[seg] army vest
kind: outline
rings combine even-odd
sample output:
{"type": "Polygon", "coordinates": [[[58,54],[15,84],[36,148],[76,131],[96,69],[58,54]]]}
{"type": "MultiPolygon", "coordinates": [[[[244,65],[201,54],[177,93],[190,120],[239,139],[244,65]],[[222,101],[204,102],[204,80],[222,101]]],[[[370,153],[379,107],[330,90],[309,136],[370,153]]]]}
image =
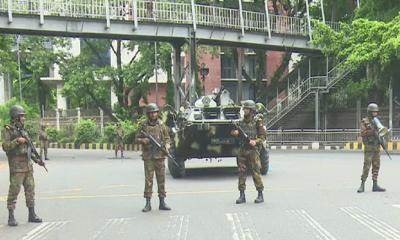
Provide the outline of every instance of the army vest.
{"type": "MultiPolygon", "coordinates": [[[[250,139],[254,139],[254,141],[257,137],[257,130],[258,126],[257,125],[257,121],[254,119],[249,120],[251,121],[247,121],[243,119],[239,123],[239,125],[243,130],[249,137],[250,139]]],[[[247,148],[254,148],[247,144],[241,143],[241,146],[247,148]]]]}
{"type": "MultiPolygon", "coordinates": [[[[141,129],[143,130],[152,136],[158,142],[162,145],[164,145],[164,138],[166,137],[163,135],[169,132],[165,131],[165,127],[159,120],[155,125],[151,125],[148,121],[143,124],[141,129]]],[[[149,159],[160,159],[165,157],[163,152],[157,148],[157,147],[150,143],[146,145],[143,145],[142,157],[144,160],[149,159]]]]}
{"type": "MultiPolygon", "coordinates": [[[[371,136],[364,136],[362,139],[363,143],[366,145],[377,145],[379,144],[379,140],[377,136],[375,135],[371,136]]],[[[363,118],[361,123],[365,129],[366,128],[371,128],[375,130],[376,132],[376,128],[375,126],[372,122],[372,119],[367,117],[365,118],[363,118]]]]}
{"type": "Polygon", "coordinates": [[[5,125],[3,132],[3,144],[2,146],[7,155],[10,171],[12,173],[33,171],[32,163],[30,159],[28,159],[28,147],[27,143],[23,144],[18,144],[16,141],[17,138],[21,136],[19,132],[15,126],[11,125],[5,125]]]}

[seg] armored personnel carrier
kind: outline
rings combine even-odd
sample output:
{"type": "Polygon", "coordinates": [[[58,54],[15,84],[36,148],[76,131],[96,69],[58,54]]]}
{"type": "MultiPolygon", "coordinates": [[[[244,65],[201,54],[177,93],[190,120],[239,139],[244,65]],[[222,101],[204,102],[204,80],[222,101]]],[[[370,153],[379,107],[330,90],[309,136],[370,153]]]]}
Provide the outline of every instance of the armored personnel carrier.
{"type": "MultiPolygon", "coordinates": [[[[222,88],[218,91],[214,91],[212,95],[204,96],[197,99],[193,106],[182,108],[174,114],[169,114],[166,123],[172,130],[171,134],[173,139],[170,153],[175,159],[168,159],[168,167],[171,174],[174,178],[181,178],[185,176],[185,161],[192,159],[206,158],[207,159],[229,157],[237,157],[241,142],[239,138],[232,137],[230,133],[234,127],[234,123],[239,121],[242,115],[240,106],[235,105],[228,90],[222,88]]],[[[269,158],[266,143],[260,153],[262,165],[261,174],[267,174],[269,166],[269,158]]]]}

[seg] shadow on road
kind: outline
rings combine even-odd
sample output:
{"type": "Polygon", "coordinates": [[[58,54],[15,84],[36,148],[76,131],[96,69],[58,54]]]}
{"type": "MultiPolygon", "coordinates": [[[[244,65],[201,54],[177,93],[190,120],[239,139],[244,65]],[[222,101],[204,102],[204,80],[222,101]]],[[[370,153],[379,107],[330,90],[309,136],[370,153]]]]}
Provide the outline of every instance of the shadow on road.
{"type": "Polygon", "coordinates": [[[184,179],[193,179],[191,180],[198,179],[207,179],[209,180],[210,178],[215,179],[219,179],[224,178],[228,179],[229,178],[237,178],[237,168],[235,167],[216,167],[214,168],[194,168],[186,169],[186,175],[184,179]]]}

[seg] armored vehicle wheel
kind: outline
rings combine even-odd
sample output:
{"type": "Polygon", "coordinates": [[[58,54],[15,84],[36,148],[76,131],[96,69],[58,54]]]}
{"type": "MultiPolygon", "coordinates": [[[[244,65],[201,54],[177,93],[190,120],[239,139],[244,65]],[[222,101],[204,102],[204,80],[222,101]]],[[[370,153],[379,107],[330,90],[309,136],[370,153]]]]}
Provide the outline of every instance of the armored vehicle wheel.
{"type": "Polygon", "coordinates": [[[168,167],[169,171],[171,174],[173,178],[182,178],[184,177],[186,173],[185,168],[185,164],[184,159],[176,159],[176,163],[178,163],[179,167],[175,165],[175,164],[172,159],[168,158],[168,167]]]}
{"type": "Polygon", "coordinates": [[[268,173],[269,167],[269,153],[267,149],[266,148],[262,148],[260,152],[261,169],[261,171],[260,171],[262,175],[266,175],[268,173]]]}

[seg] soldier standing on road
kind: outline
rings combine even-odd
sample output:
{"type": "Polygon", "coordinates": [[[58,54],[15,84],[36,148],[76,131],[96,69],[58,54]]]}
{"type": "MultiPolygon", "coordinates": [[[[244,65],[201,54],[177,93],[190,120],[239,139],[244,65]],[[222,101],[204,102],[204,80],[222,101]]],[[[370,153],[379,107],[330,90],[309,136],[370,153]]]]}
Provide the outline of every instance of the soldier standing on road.
{"type": "Polygon", "coordinates": [[[116,131],[115,148],[115,158],[117,158],[118,152],[119,149],[121,152],[121,158],[124,158],[123,154],[124,146],[124,131],[120,123],[118,123],[117,126],[116,131]]]}
{"type": "MultiPolygon", "coordinates": [[[[43,220],[37,216],[34,209],[35,203],[35,186],[33,174],[33,168],[31,160],[28,156],[32,155],[28,152],[30,149],[27,144],[27,139],[21,136],[20,130],[24,131],[25,113],[24,109],[21,106],[15,105],[10,108],[11,123],[6,125],[5,126],[2,132],[3,143],[2,147],[7,154],[10,172],[10,183],[7,201],[7,207],[9,211],[8,226],[17,226],[18,224],[14,216],[14,210],[16,206],[16,201],[22,185],[24,186],[26,203],[29,210],[28,222],[40,223],[43,220]]],[[[45,164],[43,161],[39,159],[35,159],[41,167],[45,164]]],[[[33,154],[32,158],[34,158],[33,154]]]]}
{"type": "Polygon", "coordinates": [[[165,190],[165,154],[150,142],[150,139],[145,137],[140,131],[144,131],[153,137],[168,150],[170,147],[170,139],[168,127],[161,122],[158,118],[159,109],[157,105],[153,103],[151,103],[146,106],[147,121],[140,127],[137,137],[136,142],[142,144],[143,148],[142,153],[142,158],[144,162],[145,182],[144,196],[146,200],[146,204],[142,211],[147,212],[151,211],[151,202],[154,171],[156,176],[158,189],[159,203],[159,210],[172,210],[165,202],[166,193],[165,190]]]}
{"type": "MultiPolygon", "coordinates": [[[[240,196],[236,201],[237,204],[245,203],[246,201],[245,195],[247,171],[248,167],[250,169],[257,192],[258,190],[258,195],[254,202],[256,203],[260,203],[264,202],[263,195],[263,190],[264,188],[261,176],[260,170],[261,166],[259,153],[262,145],[266,138],[266,132],[262,121],[258,121],[254,118],[254,114],[256,110],[255,102],[251,100],[243,101],[244,118],[239,122],[239,125],[250,138],[250,143],[242,143],[239,152],[238,159],[238,163],[239,179],[238,188],[240,192],[240,196]]],[[[236,137],[240,134],[238,130],[232,130],[231,134],[236,137]]]]}
{"type": "Polygon", "coordinates": [[[372,163],[372,173],[373,185],[372,192],[383,192],[387,190],[380,187],[377,180],[380,167],[380,146],[379,139],[377,133],[378,130],[376,126],[373,121],[373,118],[378,116],[379,112],[378,105],[374,103],[370,103],[367,108],[367,112],[368,116],[362,119],[360,132],[364,146],[364,162],[363,169],[361,177],[361,184],[357,192],[360,193],[364,192],[365,182],[368,176],[371,165],[372,163]]]}
{"type": "Polygon", "coordinates": [[[42,160],[43,158],[43,153],[44,151],[45,160],[49,160],[47,153],[48,153],[48,137],[45,129],[46,129],[45,125],[42,124],[40,129],[39,132],[40,150],[40,156],[42,160]]]}

